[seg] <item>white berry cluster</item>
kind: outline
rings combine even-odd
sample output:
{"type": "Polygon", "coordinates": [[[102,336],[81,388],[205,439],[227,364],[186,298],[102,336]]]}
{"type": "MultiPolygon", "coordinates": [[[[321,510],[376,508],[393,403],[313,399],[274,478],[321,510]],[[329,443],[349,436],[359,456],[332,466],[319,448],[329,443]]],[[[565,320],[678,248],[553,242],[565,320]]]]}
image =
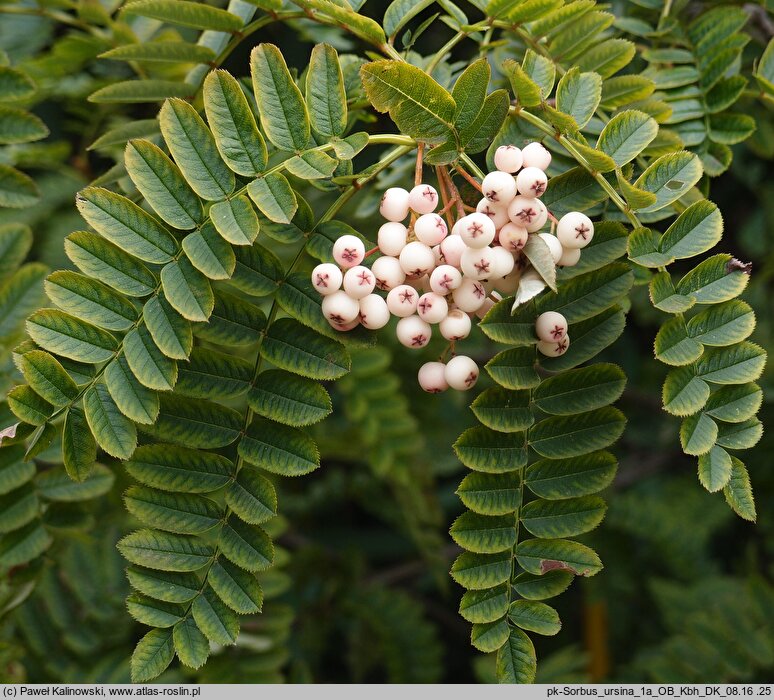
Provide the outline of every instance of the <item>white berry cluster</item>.
{"type": "MultiPolygon", "coordinates": [[[[512,145],[498,147],[494,159],[497,170],[487,174],[480,186],[484,196],[472,213],[456,216],[450,233],[444,216],[436,212],[439,202],[438,191],[428,184],[419,184],[409,191],[399,187],[388,188],[381,200],[380,213],[387,221],[379,229],[377,237],[379,256],[369,268],[362,264],[367,254],[360,238],[344,234],[333,245],[334,263],[319,264],[312,272],[312,284],[323,297],[322,310],[330,325],[344,332],[361,325],[369,329],[383,328],[393,315],[399,318],[396,329],[398,340],[408,348],[421,348],[429,344],[435,324],[443,337],[453,343],[470,335],[473,315],[481,318],[502,296],[516,293],[522,281],[537,275],[522,252],[531,234],[543,238],[557,266],[572,266],[578,263],[581,249],[591,241],[594,229],[591,220],[580,212],[570,212],[556,222],[540,199],[549,184],[545,172],[551,161],[551,154],[541,143],[530,143],[522,149],[512,145]],[[551,217],[553,233],[541,231],[551,217]],[[411,213],[411,226],[404,224],[411,213]]],[[[479,370],[472,358],[457,354],[447,362],[429,362],[421,366],[418,377],[422,389],[436,394],[450,387],[460,390],[470,389],[478,380],[479,370]]],[[[566,320],[559,313],[547,312],[537,319],[538,350],[549,356],[562,355],[569,343],[566,320]]]]}

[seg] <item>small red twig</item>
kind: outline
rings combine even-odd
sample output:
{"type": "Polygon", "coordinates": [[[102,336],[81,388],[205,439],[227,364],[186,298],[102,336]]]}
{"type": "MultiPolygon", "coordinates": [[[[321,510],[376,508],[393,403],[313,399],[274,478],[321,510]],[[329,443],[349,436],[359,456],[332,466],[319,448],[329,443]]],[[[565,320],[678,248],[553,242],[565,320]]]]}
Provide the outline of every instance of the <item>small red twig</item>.
{"type": "Polygon", "coordinates": [[[460,194],[456,186],[453,182],[450,172],[444,168],[444,173],[446,177],[452,199],[457,202],[457,209],[458,219],[465,215],[464,204],[460,194]]]}
{"type": "Polygon", "coordinates": [[[364,257],[364,259],[369,257],[369,256],[374,254],[378,252],[379,251],[379,247],[377,246],[365,252],[364,257]]]}
{"type": "Polygon", "coordinates": [[[481,184],[459,165],[455,165],[456,169],[459,174],[465,179],[475,188],[480,192],[482,192],[481,184]]]}
{"type": "Polygon", "coordinates": [[[469,212],[476,212],[477,210],[476,208],[469,205],[463,203],[463,210],[469,212]]]}
{"type": "Polygon", "coordinates": [[[414,183],[416,187],[422,183],[423,167],[423,163],[424,145],[421,141],[417,145],[417,152],[414,183]]]}
{"type": "Polygon", "coordinates": [[[453,225],[453,220],[449,209],[453,201],[450,198],[446,180],[445,181],[443,168],[439,166],[435,168],[436,175],[438,182],[441,196],[444,206],[439,215],[445,215],[450,230],[453,225]]]}

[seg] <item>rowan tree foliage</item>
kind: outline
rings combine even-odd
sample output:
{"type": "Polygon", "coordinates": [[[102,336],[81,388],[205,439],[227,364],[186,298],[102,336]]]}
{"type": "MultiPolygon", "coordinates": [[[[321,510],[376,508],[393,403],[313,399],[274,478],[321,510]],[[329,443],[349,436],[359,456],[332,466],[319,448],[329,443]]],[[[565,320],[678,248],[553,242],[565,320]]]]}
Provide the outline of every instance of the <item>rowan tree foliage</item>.
{"type": "Polygon", "coordinates": [[[0,5],[0,597],[2,672],[7,680],[264,682],[353,681],[753,681],[774,668],[771,475],[762,438],[770,309],[772,187],[767,163],[774,154],[774,23],[764,4],[645,0],[599,4],[592,0],[366,0],[229,0],[228,5],[190,0],[27,0],[0,5]],[[536,142],[553,153],[543,200],[551,221],[581,211],[594,222],[594,236],[576,265],[556,268],[547,245],[531,232],[519,285],[492,306],[460,345],[485,369],[472,393],[426,395],[416,384],[418,365],[459,350],[439,337],[417,352],[400,346],[393,328],[341,332],[327,322],[309,272],[332,259],[335,240],[355,235],[374,261],[381,197],[386,188],[433,182],[450,225],[476,207],[498,146],[536,142]],[[548,310],[563,314],[573,343],[557,358],[538,353],[535,319],[548,310]]]}

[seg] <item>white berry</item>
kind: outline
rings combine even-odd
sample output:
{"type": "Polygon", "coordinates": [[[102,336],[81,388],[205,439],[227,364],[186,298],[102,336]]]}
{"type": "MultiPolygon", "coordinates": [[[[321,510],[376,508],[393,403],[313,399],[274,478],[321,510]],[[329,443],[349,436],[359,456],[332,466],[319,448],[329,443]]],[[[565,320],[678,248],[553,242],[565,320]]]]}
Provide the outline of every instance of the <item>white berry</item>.
{"type": "Polygon", "coordinates": [[[548,217],[547,209],[541,200],[519,195],[510,204],[508,210],[509,216],[512,222],[524,227],[529,232],[535,232],[542,228],[548,217]]]}
{"type": "Polygon", "coordinates": [[[406,226],[399,222],[387,222],[379,228],[377,236],[377,244],[380,250],[384,255],[391,256],[398,256],[407,243],[407,230],[406,226]]]}
{"type": "Polygon", "coordinates": [[[386,302],[390,312],[394,315],[400,317],[406,317],[415,314],[419,297],[418,291],[409,285],[404,284],[394,288],[388,293],[386,302]]]}
{"type": "Polygon", "coordinates": [[[575,265],[579,262],[581,255],[581,250],[577,248],[567,248],[563,246],[563,252],[561,258],[557,261],[557,265],[565,267],[570,267],[575,265]]]}
{"type": "Polygon", "coordinates": [[[457,355],[446,364],[445,373],[445,378],[449,386],[455,389],[463,391],[471,389],[477,382],[479,375],[479,369],[476,363],[469,357],[462,355],[457,355]]]}
{"type": "Polygon", "coordinates": [[[567,332],[567,322],[565,317],[560,313],[553,311],[549,311],[541,314],[536,318],[535,328],[536,334],[541,341],[550,342],[558,342],[566,336],[567,332]]]}
{"type": "Polygon", "coordinates": [[[488,246],[494,239],[496,232],[495,225],[487,215],[478,212],[467,215],[460,220],[459,234],[464,243],[471,248],[482,248],[488,246]]]}
{"type": "Polygon", "coordinates": [[[388,256],[383,256],[376,259],[372,265],[371,270],[374,276],[376,287],[381,290],[388,291],[403,283],[406,276],[397,258],[388,256]]]}
{"type": "Polygon", "coordinates": [[[447,295],[461,285],[462,279],[462,275],[458,269],[448,264],[444,264],[437,267],[430,276],[430,287],[433,292],[440,295],[447,295]]]}
{"type": "Polygon", "coordinates": [[[383,217],[389,221],[397,222],[401,222],[408,216],[409,210],[409,192],[402,188],[398,187],[393,187],[386,190],[382,198],[380,205],[380,212],[383,217]]]}
{"type": "Polygon", "coordinates": [[[373,292],[376,283],[374,275],[371,270],[364,266],[359,265],[349,269],[344,275],[343,286],[344,291],[351,297],[358,300],[367,296],[373,292]]]}
{"type": "Polygon", "coordinates": [[[493,171],[485,176],[481,186],[484,197],[491,202],[501,206],[505,206],[516,196],[517,186],[513,176],[507,172],[497,171],[493,171]]]}
{"type": "Polygon", "coordinates": [[[579,212],[570,212],[561,217],[557,225],[557,236],[564,247],[571,248],[582,249],[591,242],[594,234],[594,226],[591,220],[585,215],[579,212]]]}
{"type": "Polygon", "coordinates": [[[363,260],[365,256],[365,248],[363,243],[360,239],[353,235],[342,235],[337,239],[333,246],[333,255],[334,259],[342,268],[347,269],[360,264],[363,260]]]}
{"type": "Polygon", "coordinates": [[[557,237],[549,233],[539,233],[538,235],[547,245],[551,254],[554,263],[558,263],[563,253],[563,248],[557,237]]]}
{"type": "Polygon", "coordinates": [[[492,248],[486,247],[484,248],[468,248],[463,254],[461,260],[461,267],[462,271],[466,276],[475,280],[482,280],[496,275],[495,268],[495,256],[492,248]]]}
{"type": "Polygon", "coordinates": [[[390,320],[390,313],[386,301],[380,296],[376,294],[370,294],[359,301],[360,312],[360,321],[365,328],[373,330],[379,329],[385,326],[390,320]]]}
{"type": "Polygon", "coordinates": [[[445,339],[454,341],[466,338],[470,334],[472,327],[472,322],[470,316],[462,310],[458,308],[450,311],[446,317],[439,324],[439,329],[442,335],[445,339]]]}
{"type": "Polygon", "coordinates": [[[324,297],[322,301],[322,311],[328,321],[333,325],[341,325],[346,324],[358,318],[360,308],[358,300],[352,298],[344,290],[340,290],[332,294],[324,297]]]}
{"type": "Polygon", "coordinates": [[[528,239],[528,230],[521,225],[509,222],[500,229],[498,236],[500,245],[513,253],[522,250],[528,239]]]}
{"type": "Polygon", "coordinates": [[[459,309],[466,312],[474,312],[482,306],[487,296],[486,288],[478,281],[469,277],[464,277],[460,286],[452,292],[452,299],[459,309]]]}
{"type": "Polygon", "coordinates": [[[569,347],[570,341],[570,337],[567,335],[559,341],[539,341],[537,344],[537,348],[540,353],[549,357],[557,357],[563,355],[569,347]]]}
{"type": "Polygon", "coordinates": [[[536,167],[546,172],[551,162],[552,157],[550,152],[541,144],[537,142],[532,142],[525,146],[521,151],[523,158],[523,167],[536,167]]]}
{"type": "Polygon", "coordinates": [[[325,296],[332,294],[340,289],[343,279],[342,271],[335,265],[331,263],[323,263],[314,268],[311,275],[312,284],[318,293],[325,296]]]}
{"type": "Polygon", "coordinates": [[[440,393],[448,389],[448,384],[445,378],[445,365],[440,362],[429,362],[422,365],[418,372],[418,381],[422,389],[429,393],[440,393]]]}
{"type": "Polygon", "coordinates": [[[523,157],[521,149],[514,145],[504,145],[497,148],[494,157],[494,163],[496,168],[500,171],[511,173],[515,173],[523,166],[523,157]]]}
{"type": "Polygon", "coordinates": [[[493,258],[493,269],[488,279],[502,278],[509,274],[513,269],[515,265],[515,261],[513,256],[509,250],[501,246],[496,246],[491,249],[493,258]]]}
{"type": "Polygon", "coordinates": [[[546,190],[548,180],[546,174],[540,169],[533,166],[525,168],[520,172],[516,178],[516,183],[519,194],[529,197],[540,197],[546,190]]]}
{"type": "Polygon", "coordinates": [[[360,325],[360,318],[358,317],[347,323],[341,324],[331,322],[331,325],[338,331],[348,331],[352,330],[360,325]]]}
{"type": "Polygon", "coordinates": [[[417,309],[417,313],[421,319],[431,324],[437,324],[448,315],[448,304],[445,297],[431,291],[422,295],[418,300],[417,309]]]}
{"type": "Polygon", "coordinates": [[[398,323],[396,329],[397,337],[400,343],[406,347],[414,349],[422,348],[428,344],[432,334],[431,325],[416,315],[412,315],[401,319],[398,323]]]}
{"type": "Polygon", "coordinates": [[[427,245],[419,241],[414,241],[407,244],[400,254],[399,259],[401,267],[406,274],[418,277],[428,273],[435,265],[435,257],[431,248],[427,245]]]}
{"type": "MultiPolygon", "coordinates": [[[[463,253],[467,247],[460,235],[453,234],[446,237],[440,244],[440,249],[446,263],[454,267],[458,267],[463,253]]],[[[455,223],[455,228],[458,226],[455,223]]]]}
{"type": "Polygon", "coordinates": [[[441,216],[431,213],[421,215],[414,224],[414,233],[419,241],[429,246],[433,246],[438,244],[447,236],[448,232],[447,225],[441,216]]]}
{"type": "Polygon", "coordinates": [[[492,202],[485,198],[483,198],[478,202],[476,209],[477,212],[487,215],[492,221],[496,229],[500,229],[504,225],[508,223],[509,219],[506,205],[499,205],[492,202]]]}
{"type": "Polygon", "coordinates": [[[432,186],[425,184],[416,185],[410,192],[408,202],[410,208],[418,214],[428,214],[434,211],[438,203],[438,196],[437,192],[432,186]]]}

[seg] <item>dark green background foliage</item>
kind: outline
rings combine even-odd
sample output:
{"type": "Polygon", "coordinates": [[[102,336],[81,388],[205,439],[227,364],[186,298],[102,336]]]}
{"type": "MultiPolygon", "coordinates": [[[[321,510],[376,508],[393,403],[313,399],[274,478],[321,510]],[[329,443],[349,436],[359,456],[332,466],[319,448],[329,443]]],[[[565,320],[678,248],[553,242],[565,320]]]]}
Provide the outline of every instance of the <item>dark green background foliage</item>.
{"type": "MultiPolygon", "coordinates": [[[[0,681],[495,682],[533,679],[532,642],[537,652],[537,681],[769,682],[774,672],[774,449],[771,369],[760,375],[764,350],[772,347],[772,278],[774,278],[774,19],[771,4],[633,0],[596,6],[594,0],[232,0],[225,4],[139,0],[17,0],[0,4],[0,430],[22,419],[16,436],[0,447],[0,681]],[[327,259],[333,238],[353,230],[374,241],[385,187],[413,183],[415,140],[427,142],[426,174],[435,183],[432,166],[490,167],[498,144],[542,139],[556,153],[545,199],[557,214],[577,208],[602,221],[579,269],[559,272],[558,299],[569,305],[569,323],[595,330],[546,370],[561,372],[588,360],[618,364],[628,378],[617,405],[627,420],[621,439],[611,448],[619,462],[597,480],[557,497],[533,487],[534,496],[495,458],[491,480],[500,494],[519,489],[531,501],[513,529],[514,505],[484,516],[465,511],[456,492],[465,477],[469,491],[486,461],[481,439],[528,455],[511,435],[533,446],[531,458],[583,458],[565,437],[574,418],[545,418],[556,409],[517,380],[512,397],[529,396],[544,413],[505,417],[499,374],[484,375],[478,388],[489,393],[424,395],[416,385],[417,366],[443,351],[435,341],[421,357],[400,347],[389,330],[335,341],[305,278],[315,259],[327,259]],[[582,557],[593,577],[578,577],[551,605],[527,601],[524,580],[560,593],[574,579],[566,570],[536,577],[529,546],[582,557]],[[752,276],[712,258],[719,271],[703,277],[731,289],[723,305],[698,306],[700,320],[683,322],[702,284],[677,283],[708,255],[752,263],[752,276]],[[160,479],[147,462],[210,458],[209,470],[173,483],[160,479]],[[482,599],[508,589],[503,611],[475,614],[482,563],[504,558],[482,599]],[[701,394],[722,385],[752,398],[742,423],[725,421],[728,394],[701,394]],[[566,503],[570,516],[559,536],[535,524],[534,512],[566,503]],[[505,519],[503,547],[484,545],[494,515],[505,519]],[[105,260],[127,273],[114,290],[93,280],[106,281],[105,260]],[[96,364],[110,359],[106,375],[81,397],[96,364]],[[156,213],[181,241],[113,191],[156,213]],[[39,309],[56,305],[100,327],[39,309]],[[561,291],[592,289],[585,307],[561,291]],[[410,97],[383,86],[390,74],[410,97]],[[550,543],[549,537],[579,537],[578,543],[550,543]],[[504,616],[515,590],[525,597],[504,616]],[[182,442],[160,454],[155,442],[182,442]],[[82,339],[64,345],[62,331],[82,339]]],[[[502,350],[534,362],[530,324],[539,305],[557,303],[551,292],[511,317],[503,301],[463,346],[482,366],[502,350]]],[[[606,429],[591,430],[593,448],[608,448],[624,423],[615,409],[593,404],[606,429]]],[[[620,374],[609,363],[590,371],[596,385],[620,374]]],[[[464,199],[475,204],[476,194],[458,178],[464,199]]]]}

